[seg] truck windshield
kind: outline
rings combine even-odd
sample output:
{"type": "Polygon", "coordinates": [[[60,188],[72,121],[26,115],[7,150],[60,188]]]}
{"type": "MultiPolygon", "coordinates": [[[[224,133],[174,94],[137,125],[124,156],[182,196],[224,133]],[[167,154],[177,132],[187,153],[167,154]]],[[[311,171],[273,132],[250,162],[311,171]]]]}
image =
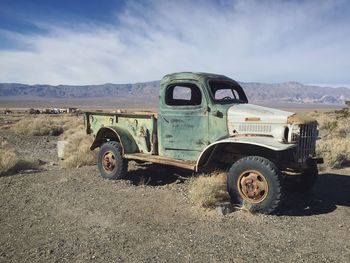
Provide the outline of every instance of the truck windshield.
{"type": "Polygon", "coordinates": [[[224,80],[225,81],[217,80],[210,80],[209,83],[211,95],[214,101],[218,103],[224,104],[229,103],[248,103],[248,101],[246,96],[242,88],[237,83],[224,80]]]}

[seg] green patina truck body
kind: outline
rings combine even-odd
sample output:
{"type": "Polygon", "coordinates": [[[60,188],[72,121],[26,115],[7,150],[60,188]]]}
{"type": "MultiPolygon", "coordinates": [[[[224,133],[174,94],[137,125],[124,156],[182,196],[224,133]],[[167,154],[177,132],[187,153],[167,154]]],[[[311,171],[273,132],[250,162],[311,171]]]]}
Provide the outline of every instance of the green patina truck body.
{"type": "Polygon", "coordinates": [[[224,169],[228,170],[228,190],[233,202],[239,203],[248,202],[252,210],[264,213],[272,213],[280,206],[285,192],[285,181],[290,178],[298,191],[306,191],[313,185],[318,173],[316,164],[323,161],[315,156],[315,148],[318,132],[317,121],[304,119],[293,113],[250,104],[241,86],[235,81],[222,75],[203,73],[184,72],[165,75],[160,83],[158,112],[122,113],[85,113],[85,125],[87,133],[95,136],[91,149],[99,148],[98,165],[102,176],[111,179],[117,179],[125,176],[128,160],[156,163],[184,168],[199,172],[209,172],[213,170],[224,169]]]}

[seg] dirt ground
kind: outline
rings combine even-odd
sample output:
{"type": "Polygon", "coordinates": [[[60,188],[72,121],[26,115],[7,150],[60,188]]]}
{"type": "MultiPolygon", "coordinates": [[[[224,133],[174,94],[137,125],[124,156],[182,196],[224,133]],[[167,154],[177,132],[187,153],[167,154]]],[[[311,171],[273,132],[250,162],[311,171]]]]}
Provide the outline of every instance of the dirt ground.
{"type": "Polygon", "coordinates": [[[129,164],[130,175],[126,180],[113,181],[101,179],[95,166],[63,170],[59,168],[56,153],[56,137],[44,136],[39,137],[13,136],[7,131],[0,131],[0,137],[4,137],[15,146],[20,155],[28,158],[39,159],[45,163],[39,171],[29,171],[0,177],[0,262],[255,262],[350,262],[350,169],[325,172],[321,174],[317,184],[310,193],[303,195],[290,195],[281,213],[273,216],[255,215],[239,210],[225,216],[220,215],[214,210],[204,210],[193,205],[187,196],[187,189],[182,177],[189,176],[186,172],[153,165],[144,166],[129,164]]]}

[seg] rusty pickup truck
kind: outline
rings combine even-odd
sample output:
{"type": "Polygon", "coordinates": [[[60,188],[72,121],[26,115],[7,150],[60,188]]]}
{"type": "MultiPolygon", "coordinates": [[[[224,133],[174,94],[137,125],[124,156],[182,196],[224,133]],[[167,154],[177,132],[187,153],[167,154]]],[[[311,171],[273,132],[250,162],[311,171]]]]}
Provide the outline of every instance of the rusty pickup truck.
{"type": "Polygon", "coordinates": [[[315,156],[315,147],[318,134],[317,121],[303,119],[294,113],[250,104],[242,87],[235,81],[222,75],[204,73],[182,72],[164,76],[160,84],[158,113],[152,113],[85,113],[85,131],[95,137],[90,150],[99,147],[98,166],[101,176],[110,179],[121,179],[127,172],[128,161],[149,162],[189,169],[201,173],[224,169],[228,170],[227,188],[233,203],[240,204],[246,203],[251,211],[270,214],[281,206],[286,190],[285,181],[291,178],[297,191],[306,191],[312,187],[318,175],[317,163],[324,161],[315,156]]]}

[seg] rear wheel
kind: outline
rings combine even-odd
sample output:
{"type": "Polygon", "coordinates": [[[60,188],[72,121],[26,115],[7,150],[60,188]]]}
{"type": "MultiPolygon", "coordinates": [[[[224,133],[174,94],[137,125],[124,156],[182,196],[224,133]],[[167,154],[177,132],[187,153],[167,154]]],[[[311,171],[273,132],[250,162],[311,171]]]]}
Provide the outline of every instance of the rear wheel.
{"type": "Polygon", "coordinates": [[[103,144],[100,149],[98,156],[98,166],[100,174],[103,178],[110,179],[120,179],[125,177],[127,171],[128,161],[122,157],[121,151],[121,147],[119,143],[114,141],[110,141],[103,144]]]}
{"type": "Polygon", "coordinates": [[[270,214],[275,211],[281,205],[285,191],[282,177],[279,170],[274,163],[265,158],[258,156],[249,156],[241,159],[234,163],[230,168],[227,183],[229,193],[233,203],[240,205],[243,205],[252,212],[258,212],[268,214],[270,214]]]}

